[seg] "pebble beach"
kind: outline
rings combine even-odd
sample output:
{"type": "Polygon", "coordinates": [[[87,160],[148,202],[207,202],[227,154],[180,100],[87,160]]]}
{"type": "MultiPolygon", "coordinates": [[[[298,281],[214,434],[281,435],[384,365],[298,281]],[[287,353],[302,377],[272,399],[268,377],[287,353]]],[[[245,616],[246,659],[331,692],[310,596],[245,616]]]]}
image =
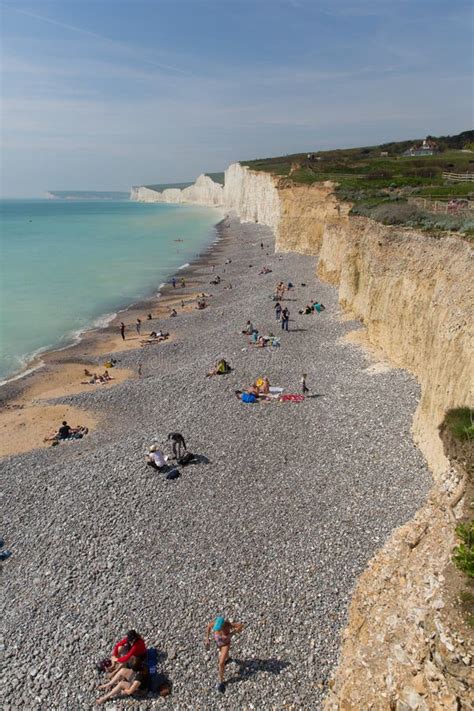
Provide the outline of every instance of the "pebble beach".
{"type": "MultiPolygon", "coordinates": [[[[121,347],[116,321],[99,334],[127,377],[109,387],[56,395],[47,403],[90,414],[95,425],[84,439],[4,457],[0,462],[4,513],[2,534],[13,556],[3,564],[4,710],[26,709],[73,711],[94,708],[101,679],[93,663],[106,656],[127,629],[136,628],[159,653],[159,669],[173,681],[171,697],[110,701],[105,709],[319,709],[336,664],[350,599],[358,577],[395,528],[409,520],[421,506],[431,486],[431,476],[409,430],[420,392],[414,378],[400,368],[375,368],[371,357],[345,337],[361,326],[342,317],[335,288],[316,279],[316,258],[302,255],[274,253],[274,237],[268,228],[227,218],[217,227],[219,240],[178,276],[186,279],[185,289],[165,288],[162,299],[187,298],[201,292],[211,293],[206,310],[179,309],[177,318],[160,317],[142,323],[142,333],[159,329],[170,332],[170,341],[144,347],[121,347]],[[154,438],[161,442],[172,431],[180,431],[197,459],[173,482],[146,466],[144,455],[154,438]],[[204,626],[219,613],[247,626],[233,641],[225,694],[217,693],[217,653],[203,648],[204,626]],[[306,373],[310,395],[302,402],[241,403],[233,393],[264,375],[287,393],[299,393],[301,374],[306,373]],[[275,319],[272,295],[279,281],[294,283],[283,304],[291,311],[288,334],[275,319]],[[254,348],[241,332],[249,318],[261,333],[281,336],[281,348],[254,348]],[[223,356],[234,368],[229,375],[206,378],[206,372],[223,356]],[[322,314],[300,315],[297,311],[316,299],[327,307],[322,314]],[[216,274],[222,278],[219,285],[209,284],[216,274]],[[265,264],[272,273],[258,274],[265,264]]],[[[64,365],[80,356],[87,362],[104,362],[91,335],[77,349],[61,353],[64,365]]],[[[134,306],[127,323],[155,309],[153,303],[134,306]]]]}

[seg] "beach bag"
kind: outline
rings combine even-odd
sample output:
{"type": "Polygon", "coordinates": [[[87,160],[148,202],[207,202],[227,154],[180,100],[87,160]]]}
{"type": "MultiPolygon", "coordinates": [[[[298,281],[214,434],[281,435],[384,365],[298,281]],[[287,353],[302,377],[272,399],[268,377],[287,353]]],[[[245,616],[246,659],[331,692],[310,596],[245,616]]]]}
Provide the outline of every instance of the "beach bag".
{"type": "Polygon", "coordinates": [[[104,672],[111,667],[112,663],[110,658],[104,658],[96,663],[96,667],[100,672],[104,672]]]}
{"type": "Polygon", "coordinates": [[[169,480],[174,480],[178,478],[179,478],[180,474],[179,470],[175,469],[171,470],[166,476],[166,479],[169,480]]]}
{"type": "Polygon", "coordinates": [[[189,452],[185,452],[182,456],[182,457],[177,460],[179,465],[185,466],[191,462],[194,458],[193,454],[189,452]]]}

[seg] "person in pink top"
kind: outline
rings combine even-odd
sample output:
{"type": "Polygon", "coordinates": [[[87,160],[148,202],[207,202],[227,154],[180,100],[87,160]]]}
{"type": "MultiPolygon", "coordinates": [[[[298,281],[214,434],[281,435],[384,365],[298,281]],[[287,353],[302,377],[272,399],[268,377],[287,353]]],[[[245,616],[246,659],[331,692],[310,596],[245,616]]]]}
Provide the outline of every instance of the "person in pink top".
{"type": "Polygon", "coordinates": [[[213,636],[217,646],[219,654],[218,662],[219,676],[219,683],[217,687],[219,692],[224,693],[225,687],[224,678],[225,666],[229,659],[229,655],[232,635],[242,632],[244,625],[239,623],[233,623],[227,620],[223,616],[219,616],[207,625],[204,643],[208,650],[210,643],[210,633],[213,632],[213,636]]]}

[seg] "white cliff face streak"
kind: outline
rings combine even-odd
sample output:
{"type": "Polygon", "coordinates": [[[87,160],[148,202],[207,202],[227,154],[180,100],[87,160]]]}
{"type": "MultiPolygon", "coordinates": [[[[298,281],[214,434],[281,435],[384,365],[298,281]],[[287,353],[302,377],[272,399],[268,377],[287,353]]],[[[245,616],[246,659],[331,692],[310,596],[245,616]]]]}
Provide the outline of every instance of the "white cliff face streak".
{"type": "Polygon", "coordinates": [[[145,187],[138,187],[132,188],[130,198],[132,200],[142,202],[154,202],[184,204],[190,204],[213,207],[219,207],[223,206],[223,186],[215,182],[208,176],[203,174],[199,176],[194,184],[184,189],[168,188],[161,192],[145,187]]]}
{"type": "Polygon", "coordinates": [[[225,171],[224,206],[228,211],[237,214],[243,222],[256,222],[270,226],[277,234],[280,217],[280,202],[275,178],[269,174],[252,171],[236,162],[225,171]]]}

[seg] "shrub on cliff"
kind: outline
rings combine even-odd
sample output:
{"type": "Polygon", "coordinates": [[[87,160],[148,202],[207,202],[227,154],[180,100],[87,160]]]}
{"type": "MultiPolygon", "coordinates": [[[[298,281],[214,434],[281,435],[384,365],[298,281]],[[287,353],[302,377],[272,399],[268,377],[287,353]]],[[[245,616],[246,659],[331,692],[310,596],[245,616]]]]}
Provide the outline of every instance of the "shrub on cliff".
{"type": "Polygon", "coordinates": [[[453,555],[454,562],[458,568],[467,574],[469,578],[474,578],[474,520],[469,521],[471,522],[461,524],[456,527],[456,533],[461,542],[459,545],[454,548],[453,555]]]}

